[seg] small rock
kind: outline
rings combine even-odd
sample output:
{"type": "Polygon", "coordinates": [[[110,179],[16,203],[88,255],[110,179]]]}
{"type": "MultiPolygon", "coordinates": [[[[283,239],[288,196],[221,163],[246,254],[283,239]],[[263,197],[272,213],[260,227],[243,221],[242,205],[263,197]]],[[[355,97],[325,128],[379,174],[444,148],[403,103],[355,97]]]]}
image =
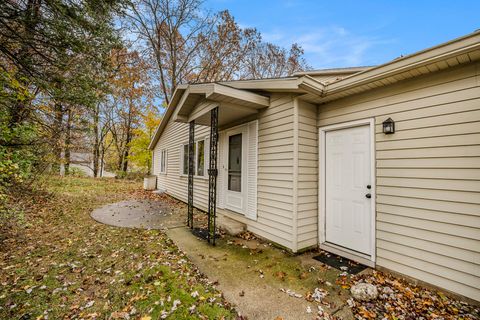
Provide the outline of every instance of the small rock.
{"type": "Polygon", "coordinates": [[[325,290],[319,288],[315,288],[313,295],[312,293],[312,298],[317,302],[321,302],[328,294],[329,293],[325,290]]]}
{"type": "Polygon", "coordinates": [[[387,294],[389,295],[394,293],[394,290],[391,288],[386,286],[382,288],[383,293],[387,294]]]}
{"type": "Polygon", "coordinates": [[[377,287],[371,284],[365,283],[359,283],[351,287],[351,293],[354,298],[359,301],[369,301],[377,298],[378,294],[378,292],[377,287]]]}
{"type": "Polygon", "coordinates": [[[347,305],[351,308],[353,308],[355,305],[355,303],[353,299],[351,298],[347,300],[347,305]]]}

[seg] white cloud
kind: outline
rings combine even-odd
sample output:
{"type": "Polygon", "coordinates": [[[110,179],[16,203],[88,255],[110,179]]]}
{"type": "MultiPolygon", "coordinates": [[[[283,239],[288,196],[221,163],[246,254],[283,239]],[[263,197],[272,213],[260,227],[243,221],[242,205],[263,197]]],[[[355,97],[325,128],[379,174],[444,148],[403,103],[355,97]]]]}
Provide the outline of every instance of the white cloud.
{"type": "Polygon", "coordinates": [[[287,47],[295,42],[301,45],[305,52],[305,56],[309,64],[316,68],[343,67],[352,66],[367,65],[372,64],[372,59],[370,55],[375,48],[392,42],[392,40],[384,39],[378,37],[362,35],[358,35],[340,26],[329,26],[331,27],[314,28],[306,30],[288,30],[276,29],[270,32],[263,32],[263,40],[287,47]]]}

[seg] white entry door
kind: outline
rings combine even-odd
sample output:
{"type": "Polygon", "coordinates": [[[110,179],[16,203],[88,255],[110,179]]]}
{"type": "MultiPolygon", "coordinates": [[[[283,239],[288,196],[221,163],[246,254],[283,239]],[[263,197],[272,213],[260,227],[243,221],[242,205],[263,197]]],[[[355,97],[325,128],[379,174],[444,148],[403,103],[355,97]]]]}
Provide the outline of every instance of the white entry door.
{"type": "Polygon", "coordinates": [[[225,208],[244,214],[246,207],[246,197],[247,183],[246,179],[247,163],[247,143],[248,135],[246,125],[226,132],[225,140],[226,158],[225,164],[226,178],[225,208]]]}
{"type": "Polygon", "coordinates": [[[325,241],[351,250],[370,255],[372,250],[372,194],[371,167],[372,169],[370,125],[359,126],[329,131],[325,131],[325,241]]]}

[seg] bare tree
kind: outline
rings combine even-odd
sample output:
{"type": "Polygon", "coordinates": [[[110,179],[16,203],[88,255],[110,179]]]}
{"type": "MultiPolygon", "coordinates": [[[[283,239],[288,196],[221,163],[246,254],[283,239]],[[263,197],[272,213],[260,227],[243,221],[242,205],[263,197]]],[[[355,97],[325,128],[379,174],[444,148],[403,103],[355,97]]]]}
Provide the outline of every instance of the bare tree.
{"type": "Polygon", "coordinates": [[[199,15],[202,3],[200,0],[136,0],[131,7],[129,17],[132,28],[130,30],[135,33],[146,45],[147,52],[154,58],[162,92],[163,98],[168,105],[172,91],[179,83],[183,82],[188,78],[192,63],[196,60],[198,48],[205,39],[204,34],[208,34],[213,26],[211,15],[199,15]]]}
{"type": "Polygon", "coordinates": [[[103,175],[104,167],[104,160],[105,154],[113,142],[113,140],[106,141],[106,137],[111,130],[113,123],[113,119],[111,118],[113,106],[110,100],[107,99],[97,104],[92,110],[93,142],[92,143],[93,168],[92,169],[94,177],[100,177],[103,175]]]}
{"type": "Polygon", "coordinates": [[[135,34],[140,42],[145,48],[145,52],[156,62],[155,69],[157,74],[163,100],[168,105],[173,90],[179,83],[192,83],[286,76],[291,73],[305,69],[307,65],[302,57],[303,51],[296,43],[288,50],[272,44],[263,42],[260,33],[254,28],[241,29],[227,10],[212,14],[202,10],[202,0],[135,0],[128,15],[129,30],[135,34]]]}
{"type": "Polygon", "coordinates": [[[243,67],[241,71],[241,78],[253,79],[270,78],[280,77],[290,75],[295,72],[303,70],[307,68],[306,62],[303,58],[303,49],[297,44],[293,44],[290,49],[290,51],[270,43],[259,43],[257,46],[253,47],[246,56],[243,67]]]}
{"type": "Polygon", "coordinates": [[[204,38],[197,50],[198,61],[192,65],[189,73],[188,82],[192,83],[205,82],[224,81],[242,78],[241,71],[244,61],[248,54],[261,43],[261,37],[257,30],[252,28],[242,29],[235,21],[228,11],[222,11],[216,14],[215,26],[209,34],[202,35],[204,38]]]}

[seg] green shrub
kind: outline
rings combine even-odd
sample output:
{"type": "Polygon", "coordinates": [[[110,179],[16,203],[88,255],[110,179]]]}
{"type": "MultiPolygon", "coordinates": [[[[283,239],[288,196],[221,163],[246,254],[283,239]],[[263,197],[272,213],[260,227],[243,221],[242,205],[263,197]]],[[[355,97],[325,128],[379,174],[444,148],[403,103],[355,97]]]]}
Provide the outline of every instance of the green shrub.
{"type": "Polygon", "coordinates": [[[84,178],[82,177],[87,177],[87,174],[82,170],[76,167],[70,167],[68,171],[68,175],[70,176],[84,178]]]}
{"type": "Polygon", "coordinates": [[[144,180],[142,179],[146,176],[145,172],[141,171],[123,172],[125,171],[116,171],[115,174],[116,174],[116,178],[119,179],[132,180],[137,181],[144,180]]]}
{"type": "Polygon", "coordinates": [[[11,74],[2,70],[0,72],[0,213],[3,218],[16,210],[10,210],[9,199],[14,195],[19,193],[24,188],[30,187],[30,181],[39,158],[38,156],[41,149],[35,142],[38,136],[37,125],[34,123],[26,121],[19,121],[15,117],[18,104],[28,101],[31,97],[26,86],[25,86],[11,74]]]}

